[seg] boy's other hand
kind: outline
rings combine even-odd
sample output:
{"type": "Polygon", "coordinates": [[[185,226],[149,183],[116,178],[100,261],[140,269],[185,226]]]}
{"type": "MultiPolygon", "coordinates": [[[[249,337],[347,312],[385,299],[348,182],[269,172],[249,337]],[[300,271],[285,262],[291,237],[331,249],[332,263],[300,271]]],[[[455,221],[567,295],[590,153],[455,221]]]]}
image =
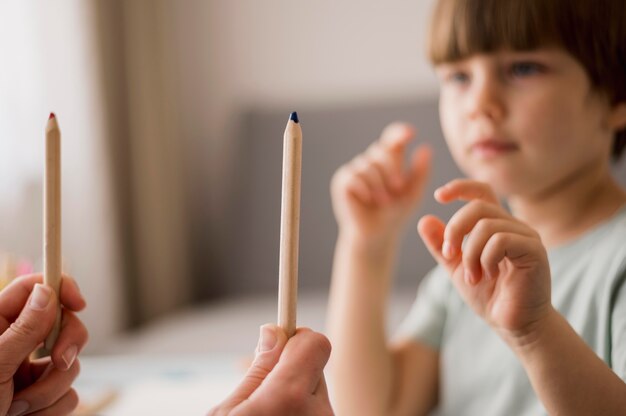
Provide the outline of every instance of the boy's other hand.
{"type": "Polygon", "coordinates": [[[325,336],[305,328],[299,328],[294,336],[288,340],[284,331],[277,326],[268,324],[261,327],[261,335],[257,348],[255,360],[240,384],[227,399],[209,412],[208,416],[245,416],[260,415],[327,416],[333,414],[329,400],[323,370],[329,358],[331,347],[325,336]]]}
{"type": "Polygon", "coordinates": [[[500,205],[496,196],[489,185],[468,179],[456,179],[435,191],[435,198],[443,204],[456,200],[469,201],[456,212],[446,224],[434,216],[423,216],[418,225],[418,231],[432,255],[449,273],[455,286],[468,305],[499,333],[507,341],[512,341],[528,335],[546,318],[551,310],[551,288],[550,271],[546,251],[537,232],[511,215],[500,205]]]}
{"type": "Polygon", "coordinates": [[[41,273],[17,278],[0,292],[0,412],[11,416],[25,414],[41,414],[68,415],[76,406],[79,398],[71,386],[78,374],[80,366],[76,357],[87,341],[87,330],[74,313],[85,308],[85,302],[74,280],[64,275],[61,285],[60,301],[63,308],[61,330],[50,357],[34,360],[30,360],[30,354],[40,346],[52,328],[56,317],[58,300],[50,288],[42,284],[41,273]]]}
{"type": "Polygon", "coordinates": [[[338,169],[331,182],[331,193],[335,215],[341,233],[371,241],[382,241],[398,235],[409,216],[413,211],[421,197],[430,168],[431,153],[429,148],[423,145],[418,147],[411,155],[409,166],[405,166],[405,157],[409,143],[413,140],[415,135],[413,127],[408,124],[397,122],[391,124],[384,129],[380,139],[373,143],[366,151],[338,169]]]}

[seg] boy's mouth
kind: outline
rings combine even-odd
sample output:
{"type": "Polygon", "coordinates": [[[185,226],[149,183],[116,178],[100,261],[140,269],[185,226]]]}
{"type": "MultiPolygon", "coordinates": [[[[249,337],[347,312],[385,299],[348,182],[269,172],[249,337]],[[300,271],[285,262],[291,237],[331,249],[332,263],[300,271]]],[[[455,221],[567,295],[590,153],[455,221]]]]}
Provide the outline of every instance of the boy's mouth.
{"type": "Polygon", "coordinates": [[[511,153],[519,150],[519,146],[513,142],[490,138],[484,138],[476,141],[470,146],[470,152],[475,155],[481,158],[491,158],[511,153]]]}

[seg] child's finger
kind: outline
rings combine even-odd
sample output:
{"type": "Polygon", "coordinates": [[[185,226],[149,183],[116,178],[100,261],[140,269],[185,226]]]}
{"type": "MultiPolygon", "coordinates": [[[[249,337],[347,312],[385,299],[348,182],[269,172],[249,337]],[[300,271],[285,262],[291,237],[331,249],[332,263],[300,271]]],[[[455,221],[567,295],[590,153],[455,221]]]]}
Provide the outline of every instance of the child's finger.
{"type": "Polygon", "coordinates": [[[448,260],[443,256],[442,247],[444,241],[443,236],[445,228],[445,224],[438,218],[432,215],[426,215],[419,220],[417,227],[418,232],[425,244],[427,248],[436,261],[447,269],[451,275],[460,260],[456,259],[452,260],[448,260]]]}
{"type": "Polygon", "coordinates": [[[415,129],[410,124],[402,122],[393,122],[384,129],[379,140],[382,146],[391,152],[403,153],[407,144],[411,142],[415,136],[415,129]]]}
{"type": "Polygon", "coordinates": [[[415,199],[422,195],[426,184],[429,177],[432,157],[432,151],[428,145],[420,145],[413,153],[411,157],[410,172],[408,184],[410,191],[411,198],[415,199]]]}
{"type": "Polygon", "coordinates": [[[481,200],[474,200],[461,207],[450,219],[447,224],[444,233],[443,254],[445,258],[450,260],[460,254],[464,237],[472,231],[478,221],[485,218],[504,218],[513,220],[502,208],[491,203],[485,202],[481,200]]]}
{"type": "Polygon", "coordinates": [[[500,205],[499,201],[493,190],[488,184],[469,179],[454,179],[436,190],[434,195],[436,200],[441,203],[448,203],[457,200],[468,201],[477,199],[494,204],[500,205]]]}
{"type": "Polygon", "coordinates": [[[530,237],[534,237],[534,232],[528,227],[518,222],[502,219],[482,218],[471,231],[463,248],[462,262],[463,262],[466,278],[470,284],[478,284],[484,273],[488,279],[496,276],[493,273],[493,268],[489,269],[484,269],[481,263],[481,257],[487,243],[493,235],[504,232],[517,234],[530,237]]]}
{"type": "Polygon", "coordinates": [[[346,190],[353,195],[362,202],[369,204],[373,203],[374,201],[372,193],[365,179],[359,174],[355,173],[349,180],[346,186],[346,190]]]}
{"type": "Polygon", "coordinates": [[[349,164],[341,167],[334,175],[331,181],[331,193],[334,195],[343,195],[347,193],[353,196],[362,203],[369,204],[373,202],[373,198],[371,192],[367,183],[353,167],[349,164]]]}
{"type": "Polygon", "coordinates": [[[545,253],[539,240],[533,237],[507,232],[500,232],[492,235],[486,244],[481,256],[481,265],[490,275],[497,276],[499,269],[498,264],[506,258],[516,267],[522,267],[539,262],[541,253],[545,253]]]}
{"type": "Polygon", "coordinates": [[[366,154],[368,158],[379,165],[385,177],[385,181],[389,187],[395,191],[401,190],[405,182],[403,170],[403,159],[402,155],[394,154],[386,150],[378,143],[376,142],[368,148],[366,154]]]}
{"type": "Polygon", "coordinates": [[[353,163],[354,169],[358,174],[368,185],[371,190],[374,200],[379,203],[383,204],[391,200],[391,196],[387,187],[383,173],[382,168],[375,163],[364,156],[358,156],[353,163]]]}

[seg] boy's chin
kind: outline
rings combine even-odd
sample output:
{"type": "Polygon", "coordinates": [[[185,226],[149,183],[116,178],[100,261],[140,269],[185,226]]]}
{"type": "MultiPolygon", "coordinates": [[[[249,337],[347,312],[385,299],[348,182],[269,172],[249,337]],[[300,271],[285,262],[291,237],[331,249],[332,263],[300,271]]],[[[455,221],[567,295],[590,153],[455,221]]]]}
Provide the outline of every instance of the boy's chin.
{"type": "Polygon", "coordinates": [[[490,185],[493,190],[499,198],[507,199],[507,198],[524,193],[524,186],[517,181],[502,174],[489,174],[483,172],[482,174],[472,175],[468,175],[470,178],[490,185]]]}

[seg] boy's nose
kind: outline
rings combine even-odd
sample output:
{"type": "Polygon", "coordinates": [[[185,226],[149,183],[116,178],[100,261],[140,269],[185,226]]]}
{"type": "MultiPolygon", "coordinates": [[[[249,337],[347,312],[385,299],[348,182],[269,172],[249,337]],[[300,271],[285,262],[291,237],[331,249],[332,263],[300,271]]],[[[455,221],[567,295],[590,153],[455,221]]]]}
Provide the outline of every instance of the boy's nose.
{"type": "Polygon", "coordinates": [[[484,79],[476,82],[472,86],[472,91],[469,96],[468,105],[468,114],[471,119],[480,118],[487,118],[495,122],[500,121],[505,117],[506,113],[504,98],[502,94],[501,87],[496,80],[484,79]]]}

